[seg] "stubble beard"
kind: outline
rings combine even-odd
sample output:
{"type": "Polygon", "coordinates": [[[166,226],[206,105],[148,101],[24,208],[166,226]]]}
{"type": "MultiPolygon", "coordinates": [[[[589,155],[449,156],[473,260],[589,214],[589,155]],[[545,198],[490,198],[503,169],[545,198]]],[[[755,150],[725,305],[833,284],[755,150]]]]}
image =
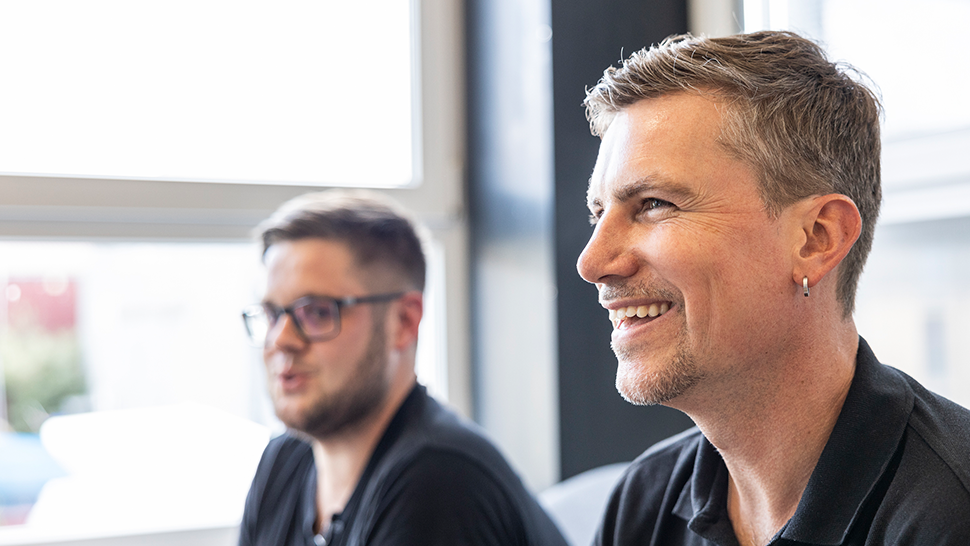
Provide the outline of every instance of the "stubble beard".
{"type": "MultiPolygon", "coordinates": [[[[670,358],[669,362],[656,362],[648,364],[650,359],[656,360],[657,356],[650,354],[650,350],[641,346],[622,346],[615,343],[610,344],[618,361],[616,384],[617,390],[625,400],[632,404],[645,406],[664,404],[684,394],[701,380],[702,376],[693,353],[690,349],[686,331],[682,330],[679,337],[675,354],[670,358]]],[[[681,313],[684,306],[683,301],[676,293],[668,289],[661,288],[649,290],[642,285],[634,286],[608,286],[601,291],[601,296],[607,299],[624,297],[647,296],[658,299],[676,302],[681,313]]]]}
{"type": "Polygon", "coordinates": [[[653,370],[642,362],[650,357],[639,348],[631,347],[623,348],[612,345],[618,360],[616,388],[625,400],[633,404],[646,406],[664,404],[684,394],[700,381],[701,377],[693,355],[682,340],[678,344],[677,351],[669,362],[656,364],[653,370]]]}
{"type": "Polygon", "coordinates": [[[383,317],[375,311],[374,325],[372,329],[367,351],[357,363],[350,382],[339,392],[331,396],[322,397],[306,411],[298,421],[284,424],[290,427],[318,439],[325,439],[353,429],[375,414],[382,408],[390,389],[389,381],[386,376],[388,357],[386,350],[387,342],[383,317]]]}

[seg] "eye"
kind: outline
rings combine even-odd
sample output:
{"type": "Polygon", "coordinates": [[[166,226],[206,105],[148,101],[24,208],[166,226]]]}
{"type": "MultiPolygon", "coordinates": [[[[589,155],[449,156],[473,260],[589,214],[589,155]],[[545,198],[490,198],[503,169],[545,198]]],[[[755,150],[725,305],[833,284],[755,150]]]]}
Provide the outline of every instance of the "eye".
{"type": "Polygon", "coordinates": [[[603,210],[598,208],[599,209],[591,209],[589,216],[589,222],[591,226],[595,226],[598,222],[603,213],[603,210]]]}
{"type": "Polygon", "coordinates": [[[670,202],[655,198],[648,198],[644,200],[642,208],[644,210],[652,210],[662,208],[672,207],[673,206],[670,202]]]}
{"type": "Polygon", "coordinates": [[[656,198],[646,198],[642,200],[639,214],[648,214],[655,211],[664,212],[674,209],[675,207],[671,202],[656,198]]]}
{"type": "Polygon", "coordinates": [[[333,306],[333,301],[325,300],[308,303],[297,308],[297,312],[304,323],[308,325],[318,325],[332,321],[334,312],[333,306]]]}

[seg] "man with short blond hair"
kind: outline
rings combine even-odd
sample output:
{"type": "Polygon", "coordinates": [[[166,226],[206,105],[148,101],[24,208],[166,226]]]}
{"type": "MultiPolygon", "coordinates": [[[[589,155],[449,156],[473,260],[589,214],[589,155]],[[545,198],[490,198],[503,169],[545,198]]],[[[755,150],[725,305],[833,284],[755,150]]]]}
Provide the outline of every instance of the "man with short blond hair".
{"type": "Polygon", "coordinates": [[[856,286],[871,244],[880,201],[878,104],[870,91],[841,66],[828,62],[818,45],[788,32],[763,32],[719,38],[678,37],[633,54],[620,68],[609,68],[585,100],[591,127],[603,139],[589,185],[588,204],[595,229],[577,264],[582,277],[595,285],[613,323],[612,346],[618,360],[617,389],[634,404],[662,404],[684,411],[697,427],[653,447],[634,462],[615,489],[595,541],[596,545],[763,545],[767,544],[970,545],[970,412],[928,391],[903,373],[880,364],[856,330],[852,317],[856,286]]]}

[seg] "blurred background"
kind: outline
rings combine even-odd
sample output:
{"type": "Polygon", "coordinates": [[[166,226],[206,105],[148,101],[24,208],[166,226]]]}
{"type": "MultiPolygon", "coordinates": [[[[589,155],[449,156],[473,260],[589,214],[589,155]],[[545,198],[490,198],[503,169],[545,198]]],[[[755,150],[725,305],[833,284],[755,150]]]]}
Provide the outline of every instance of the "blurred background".
{"type": "Polygon", "coordinates": [[[766,28],[795,30],[819,40],[832,59],[850,63],[876,85],[884,106],[883,159],[884,206],[859,292],[855,321],[880,358],[962,405],[970,405],[970,134],[970,104],[959,98],[970,85],[970,71],[957,42],[970,25],[970,0],[495,0],[251,1],[0,0],[0,303],[0,544],[82,544],[162,535],[187,544],[231,544],[246,491],[264,442],[280,430],[264,390],[260,353],[246,344],[239,311],[262,297],[262,273],[251,229],[286,199],[323,186],[366,187],[384,190],[418,213],[431,232],[429,286],[419,349],[419,377],[434,395],[484,426],[536,493],[603,465],[629,461],[651,444],[691,425],[689,419],[672,409],[630,407],[616,394],[607,315],[574,267],[589,234],[584,194],[598,146],[585,119],[581,100],[607,67],[641,48],[683,31],[714,36],[766,28]]]}

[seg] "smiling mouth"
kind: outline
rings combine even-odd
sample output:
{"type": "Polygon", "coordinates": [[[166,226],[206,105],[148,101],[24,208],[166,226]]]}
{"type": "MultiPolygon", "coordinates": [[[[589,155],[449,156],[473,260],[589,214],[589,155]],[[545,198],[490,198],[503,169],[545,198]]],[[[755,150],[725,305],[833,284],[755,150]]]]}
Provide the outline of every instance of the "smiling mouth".
{"type": "Polygon", "coordinates": [[[621,307],[617,309],[609,309],[609,318],[613,325],[614,329],[619,329],[622,324],[629,325],[644,320],[648,321],[656,318],[664,314],[670,309],[671,305],[668,301],[660,303],[654,303],[646,305],[621,307]]]}

